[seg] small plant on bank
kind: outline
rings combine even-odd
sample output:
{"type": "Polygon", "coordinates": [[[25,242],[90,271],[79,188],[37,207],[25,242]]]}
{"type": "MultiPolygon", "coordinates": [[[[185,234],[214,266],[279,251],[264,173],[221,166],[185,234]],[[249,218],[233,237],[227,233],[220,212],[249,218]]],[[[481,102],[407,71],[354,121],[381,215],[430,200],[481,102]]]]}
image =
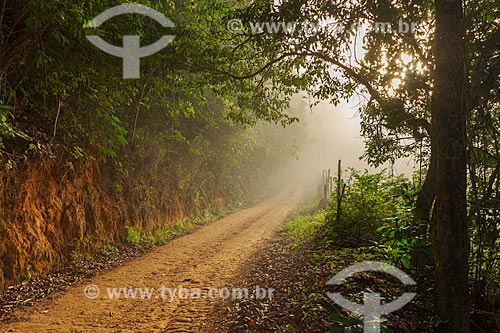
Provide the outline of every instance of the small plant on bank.
{"type": "Polygon", "coordinates": [[[26,267],[25,278],[22,284],[26,284],[31,281],[35,274],[34,270],[32,265],[28,263],[26,267]]]}
{"type": "Polygon", "coordinates": [[[72,251],[70,254],[70,259],[71,265],[73,265],[75,267],[80,267],[84,261],[85,259],[84,255],[76,251],[72,251]]]}
{"type": "Polygon", "coordinates": [[[106,244],[102,250],[102,254],[107,257],[113,252],[115,248],[112,245],[106,244]]]}
{"type": "Polygon", "coordinates": [[[138,229],[132,226],[126,226],[127,233],[126,237],[126,241],[131,244],[134,245],[139,245],[141,241],[142,240],[141,235],[138,229]]]}

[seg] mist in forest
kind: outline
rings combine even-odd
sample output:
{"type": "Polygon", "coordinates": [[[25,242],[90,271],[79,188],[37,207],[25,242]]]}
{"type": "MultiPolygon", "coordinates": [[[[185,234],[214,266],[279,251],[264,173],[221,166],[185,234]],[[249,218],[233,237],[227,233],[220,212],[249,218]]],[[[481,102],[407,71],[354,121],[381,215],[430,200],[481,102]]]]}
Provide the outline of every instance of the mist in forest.
{"type": "Polygon", "coordinates": [[[296,147],[296,154],[289,164],[282,170],[280,178],[313,181],[317,181],[320,177],[323,169],[332,169],[332,176],[336,175],[338,160],[342,160],[342,170],[352,167],[358,170],[368,169],[371,173],[385,169],[388,174],[398,175],[403,174],[410,178],[417,166],[411,158],[400,159],[392,166],[388,163],[376,168],[370,167],[366,161],[360,159],[364,151],[364,141],[360,133],[360,119],[358,115],[359,100],[344,101],[336,106],[323,102],[311,108],[307,97],[296,96],[292,101],[290,109],[291,114],[297,116],[301,121],[279,131],[292,131],[300,136],[295,136],[293,143],[296,147]]]}

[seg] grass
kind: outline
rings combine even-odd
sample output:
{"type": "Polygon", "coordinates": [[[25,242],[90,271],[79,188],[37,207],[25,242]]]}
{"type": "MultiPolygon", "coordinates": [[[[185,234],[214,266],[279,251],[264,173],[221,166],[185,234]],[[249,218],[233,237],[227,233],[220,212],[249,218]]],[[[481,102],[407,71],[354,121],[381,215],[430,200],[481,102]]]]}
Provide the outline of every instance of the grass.
{"type": "Polygon", "coordinates": [[[312,215],[299,215],[295,216],[292,220],[288,221],[285,226],[285,232],[288,238],[293,241],[295,246],[298,246],[306,241],[311,239],[315,237],[325,224],[325,218],[324,220],[325,213],[322,211],[312,215]]]}
{"type": "Polygon", "coordinates": [[[183,220],[178,222],[171,226],[166,228],[160,229],[143,237],[143,242],[147,245],[152,247],[152,246],[164,244],[175,238],[185,235],[189,234],[195,231],[197,227],[194,223],[188,220],[183,220]]]}
{"type": "Polygon", "coordinates": [[[126,242],[133,245],[143,245],[149,247],[165,244],[175,238],[192,233],[200,226],[206,225],[223,217],[228,215],[234,211],[230,209],[223,209],[225,210],[220,210],[214,213],[207,210],[201,211],[194,215],[194,217],[180,220],[174,224],[163,228],[158,229],[153,232],[144,234],[137,227],[131,226],[127,226],[126,229],[127,233],[125,237],[126,242]]]}
{"type": "Polygon", "coordinates": [[[325,225],[325,211],[317,209],[319,208],[318,200],[314,199],[309,202],[299,209],[289,221],[284,225],[284,231],[287,236],[294,244],[294,246],[299,246],[305,242],[314,238],[325,225]]]}

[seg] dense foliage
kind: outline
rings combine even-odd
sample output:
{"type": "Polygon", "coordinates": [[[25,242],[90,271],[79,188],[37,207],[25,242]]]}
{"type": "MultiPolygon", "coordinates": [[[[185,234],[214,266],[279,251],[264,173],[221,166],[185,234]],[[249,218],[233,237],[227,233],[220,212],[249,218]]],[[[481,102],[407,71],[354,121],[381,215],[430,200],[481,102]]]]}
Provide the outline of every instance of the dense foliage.
{"type": "Polygon", "coordinates": [[[393,179],[389,177],[383,172],[373,174],[369,174],[366,170],[362,173],[351,168],[349,177],[346,183],[344,194],[341,198],[334,197],[334,206],[337,207],[336,202],[339,198],[341,201],[341,212],[339,221],[336,220],[337,216],[337,209],[330,210],[327,216],[327,220],[332,227],[332,232],[336,233],[335,237],[343,240],[348,244],[355,245],[366,244],[379,239],[375,231],[384,224],[399,211],[404,209],[403,195],[411,185],[403,178],[397,178],[393,179]]]}
{"type": "MultiPolygon", "coordinates": [[[[262,126],[252,131],[244,129],[262,119],[287,124],[296,119],[283,113],[287,105],[285,95],[272,85],[257,85],[252,82],[231,79],[199,64],[209,63],[220,68],[231,65],[233,58],[241,59],[246,52],[246,46],[235,52],[227,48],[224,35],[211,36],[208,32],[214,26],[222,26],[232,7],[228,4],[209,5],[184,2],[140,2],[167,15],[177,25],[167,33],[176,35],[176,39],[163,51],[153,56],[141,59],[141,79],[125,81],[122,77],[122,60],[100,51],[85,39],[86,34],[97,33],[112,44],[121,45],[123,34],[140,34],[143,46],[152,43],[165,33],[157,22],[142,15],[125,15],[111,19],[98,29],[83,29],[84,25],[101,12],[115,5],[115,1],[3,1],[0,13],[0,154],[4,167],[13,168],[16,163],[42,156],[55,158],[63,153],[68,168],[73,169],[78,160],[96,159],[115,168],[123,175],[135,175],[149,168],[154,179],[172,178],[194,187],[193,194],[200,191],[240,199],[249,191],[265,183],[264,173],[292,153],[292,139],[262,126]]],[[[143,191],[151,191],[150,186],[144,185],[143,191]]],[[[119,177],[115,189],[120,190],[119,177]]],[[[265,61],[263,57],[255,60],[265,61]]]]}
{"type": "MultiPolygon", "coordinates": [[[[432,284],[433,255],[432,234],[428,230],[425,222],[413,219],[417,195],[421,185],[418,173],[410,181],[402,176],[394,177],[388,176],[385,171],[371,174],[366,171],[360,172],[350,168],[348,176],[342,182],[346,187],[343,195],[339,198],[333,192],[331,207],[327,211],[309,219],[325,218],[324,234],[326,244],[333,244],[357,251],[364,246],[363,252],[376,253],[378,260],[384,260],[411,272],[421,283],[432,284]],[[341,218],[337,221],[337,202],[340,198],[341,218]]],[[[474,305],[487,311],[473,312],[473,324],[486,330],[495,328],[497,320],[495,312],[490,312],[500,303],[497,279],[500,273],[498,269],[498,260],[495,255],[498,244],[497,231],[483,228],[498,228],[496,223],[486,217],[487,225],[471,225],[471,242],[472,246],[471,259],[472,265],[469,276],[472,282],[471,289],[474,305]]],[[[494,210],[489,213],[495,214],[494,210]]]]}

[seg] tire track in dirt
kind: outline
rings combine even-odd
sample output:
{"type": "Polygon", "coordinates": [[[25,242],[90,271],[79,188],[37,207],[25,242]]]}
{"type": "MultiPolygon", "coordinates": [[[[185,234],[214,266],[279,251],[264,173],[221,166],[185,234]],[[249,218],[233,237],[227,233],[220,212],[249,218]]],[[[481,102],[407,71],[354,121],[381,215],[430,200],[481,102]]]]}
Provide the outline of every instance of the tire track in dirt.
{"type": "Polygon", "coordinates": [[[132,261],[121,267],[97,276],[55,296],[52,300],[45,300],[30,309],[29,314],[20,311],[14,314],[16,322],[7,324],[0,324],[0,332],[46,332],[69,333],[104,332],[108,333],[157,332],[204,332],[204,324],[210,316],[214,306],[220,300],[207,298],[191,299],[169,298],[161,299],[159,290],[162,285],[168,288],[201,288],[203,296],[210,288],[239,287],[226,285],[226,281],[238,274],[242,263],[258,251],[264,241],[272,238],[280,227],[288,214],[302,199],[302,188],[298,185],[289,187],[270,199],[248,209],[243,210],[211,224],[190,235],[179,238],[156,250],[132,261]],[[155,294],[149,299],[110,299],[105,288],[155,288],[155,294]],[[83,292],[86,285],[97,285],[101,292],[98,298],[93,300],[86,298],[83,292]]]}

